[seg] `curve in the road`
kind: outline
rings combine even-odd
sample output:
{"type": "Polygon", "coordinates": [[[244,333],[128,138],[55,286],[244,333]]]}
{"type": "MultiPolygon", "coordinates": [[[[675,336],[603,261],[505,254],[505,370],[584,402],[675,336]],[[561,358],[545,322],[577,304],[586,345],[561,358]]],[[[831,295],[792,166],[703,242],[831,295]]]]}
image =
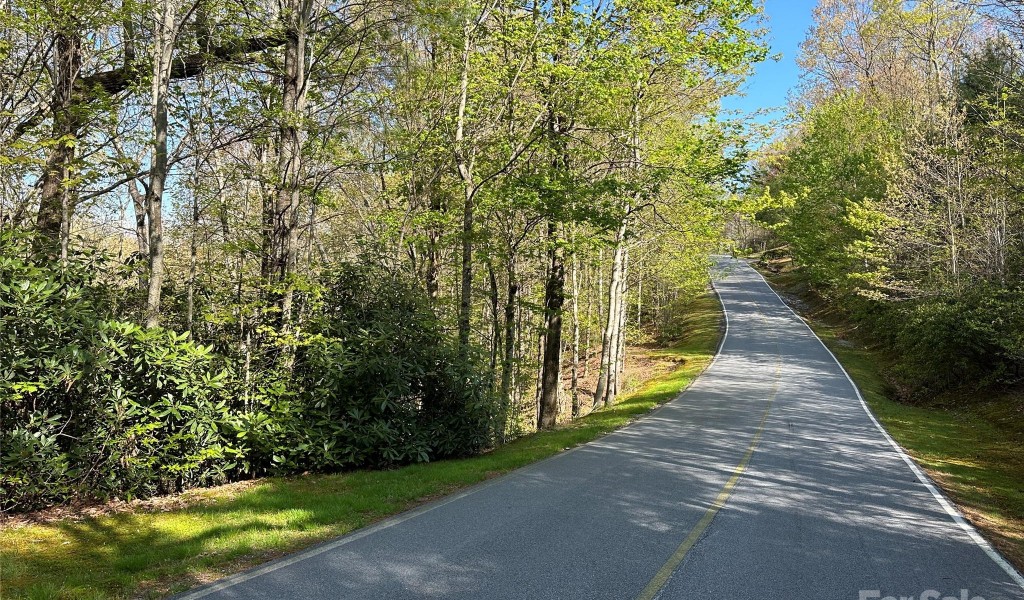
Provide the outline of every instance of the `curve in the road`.
{"type": "Polygon", "coordinates": [[[685,393],[643,419],[598,440],[358,532],[183,595],[182,599],[274,598],[361,599],[442,598],[595,598],[626,599],[638,597],[753,600],[971,597],[989,600],[1024,600],[1020,575],[970,527],[875,421],[845,371],[809,328],[748,265],[722,258],[715,286],[729,319],[729,330],[713,363],[685,393]]]}

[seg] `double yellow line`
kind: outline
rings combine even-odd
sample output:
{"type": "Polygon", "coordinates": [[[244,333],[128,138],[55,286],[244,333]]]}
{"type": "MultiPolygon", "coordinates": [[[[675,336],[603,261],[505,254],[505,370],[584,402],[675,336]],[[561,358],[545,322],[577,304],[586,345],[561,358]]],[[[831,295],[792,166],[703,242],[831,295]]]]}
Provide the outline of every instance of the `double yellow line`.
{"type": "Polygon", "coordinates": [[[719,493],[715,500],[689,534],[672,555],[663,565],[635,600],[653,600],[666,584],[674,571],[679,566],[707,529],[717,514],[725,505],[749,464],[763,433],[770,410],[778,392],[782,364],[781,354],[777,353],[777,359],[774,382],[756,432],[739,464],[734,469],[731,476],[719,493]]]}

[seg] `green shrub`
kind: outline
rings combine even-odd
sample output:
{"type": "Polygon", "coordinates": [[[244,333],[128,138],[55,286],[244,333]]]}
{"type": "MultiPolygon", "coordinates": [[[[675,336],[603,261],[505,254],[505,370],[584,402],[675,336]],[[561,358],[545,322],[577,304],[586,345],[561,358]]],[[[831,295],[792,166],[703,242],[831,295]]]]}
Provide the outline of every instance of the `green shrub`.
{"type": "Polygon", "coordinates": [[[325,289],[304,289],[313,315],[305,332],[299,327],[285,335],[267,334],[258,369],[245,378],[235,376],[237,359],[227,358],[181,334],[162,328],[147,329],[115,318],[118,268],[99,255],[72,255],[64,263],[35,257],[30,235],[0,232],[0,510],[27,510],[79,499],[149,496],[256,475],[388,466],[475,453],[490,443],[494,403],[486,370],[470,353],[461,353],[442,328],[422,291],[412,283],[366,267],[342,266],[325,289]]]}
{"type": "Polygon", "coordinates": [[[97,256],[75,255],[60,269],[53,264],[33,260],[32,237],[10,230],[2,230],[0,234],[0,424],[0,505],[3,509],[36,507],[67,498],[74,494],[77,483],[86,473],[86,467],[74,461],[68,450],[75,444],[81,418],[93,412],[93,407],[79,401],[76,391],[92,368],[91,340],[95,337],[105,308],[104,295],[95,277],[102,267],[97,256]]]}
{"type": "Polygon", "coordinates": [[[490,442],[490,427],[494,403],[482,367],[471,358],[463,357],[444,333],[423,292],[412,283],[368,267],[346,265],[337,270],[323,296],[324,311],[315,324],[316,337],[300,354],[296,369],[308,433],[302,449],[306,460],[320,467],[385,466],[474,453],[490,442]]]}
{"type": "Polygon", "coordinates": [[[873,332],[893,350],[897,357],[896,374],[918,395],[967,385],[982,387],[989,385],[1016,383],[1024,373],[1024,290],[978,283],[958,294],[950,293],[904,302],[890,306],[879,306],[873,311],[859,311],[859,317],[870,324],[873,332]]]}
{"type": "Polygon", "coordinates": [[[81,445],[97,453],[88,462],[97,466],[95,480],[87,482],[88,487],[110,494],[150,495],[227,481],[227,471],[233,469],[231,440],[225,437],[233,414],[230,399],[224,393],[230,372],[219,365],[210,348],[195,344],[186,335],[159,328],[145,329],[130,323],[105,322],[100,331],[96,373],[90,382],[94,387],[87,397],[100,399],[96,420],[83,435],[81,445]]]}
{"type": "Polygon", "coordinates": [[[108,269],[101,256],[73,255],[64,263],[34,260],[30,237],[9,231],[0,233],[0,455],[0,508],[28,509],[76,498],[149,495],[224,480],[233,465],[226,459],[232,452],[223,435],[230,408],[222,394],[228,374],[216,361],[209,349],[192,343],[186,336],[162,329],[145,330],[136,325],[108,319],[110,292],[99,279],[108,269]]]}

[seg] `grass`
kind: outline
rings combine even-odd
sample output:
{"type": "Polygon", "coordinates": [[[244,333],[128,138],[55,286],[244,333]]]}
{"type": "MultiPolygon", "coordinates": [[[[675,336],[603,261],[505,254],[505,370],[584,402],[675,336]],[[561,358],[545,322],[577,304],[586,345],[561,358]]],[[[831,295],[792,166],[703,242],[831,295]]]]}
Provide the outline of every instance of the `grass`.
{"type": "Polygon", "coordinates": [[[168,510],[130,511],[94,518],[10,527],[0,530],[0,598],[70,598],[91,599],[159,596],[174,593],[356,529],[415,506],[555,454],[615,430],[674,397],[708,365],[718,342],[721,309],[714,296],[700,298],[691,311],[685,340],[672,348],[650,351],[654,357],[679,363],[670,372],[654,377],[611,407],[595,412],[566,427],[525,437],[491,452],[472,458],[413,465],[391,471],[359,471],[340,474],[265,479],[249,484],[238,484],[189,492],[183,499],[185,506],[168,510]]]}
{"type": "Polygon", "coordinates": [[[1019,569],[1024,569],[1024,396],[1018,391],[997,390],[983,393],[956,392],[915,406],[896,401],[892,382],[886,378],[890,361],[883,351],[857,339],[842,314],[822,304],[809,294],[797,273],[767,276],[777,289],[800,297],[804,316],[856,382],[872,411],[886,429],[958,506],[967,518],[1019,569]]]}

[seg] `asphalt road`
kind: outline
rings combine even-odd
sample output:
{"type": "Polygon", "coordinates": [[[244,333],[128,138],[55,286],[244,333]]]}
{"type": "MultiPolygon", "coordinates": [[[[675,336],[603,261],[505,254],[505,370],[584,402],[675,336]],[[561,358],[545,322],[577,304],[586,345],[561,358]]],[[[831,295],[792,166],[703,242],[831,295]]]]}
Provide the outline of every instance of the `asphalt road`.
{"type": "Polygon", "coordinates": [[[843,370],[806,326],[747,265],[722,258],[716,285],[728,315],[728,332],[715,362],[685,393],[656,412],[615,433],[464,492],[268,565],[190,592],[180,598],[341,599],[469,598],[492,599],[638,598],[835,600],[871,598],[1024,599],[1024,581],[951,509],[875,424],[843,370]]]}

